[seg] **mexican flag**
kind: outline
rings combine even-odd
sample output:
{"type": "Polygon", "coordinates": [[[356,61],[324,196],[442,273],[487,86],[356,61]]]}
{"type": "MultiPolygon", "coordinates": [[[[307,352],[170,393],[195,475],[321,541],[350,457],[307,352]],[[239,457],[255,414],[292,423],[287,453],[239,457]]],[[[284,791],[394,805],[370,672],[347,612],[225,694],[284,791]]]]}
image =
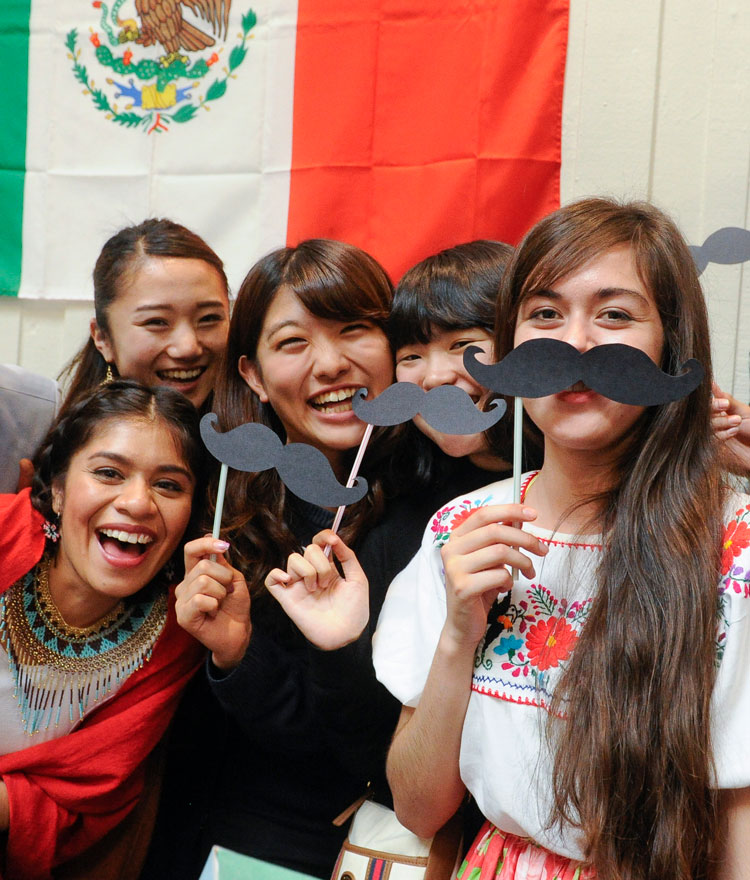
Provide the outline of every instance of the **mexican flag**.
{"type": "Polygon", "coordinates": [[[199,232],[223,258],[234,290],[256,258],[273,248],[309,237],[337,238],[358,244],[381,261],[396,280],[411,264],[446,246],[480,237],[516,242],[532,223],[559,204],[560,128],[569,0],[136,0],[5,0],[0,6],[0,58],[4,88],[4,123],[0,130],[0,294],[63,299],[90,298],[92,266],[104,241],[118,229],[149,216],[167,216],[199,232]]]}

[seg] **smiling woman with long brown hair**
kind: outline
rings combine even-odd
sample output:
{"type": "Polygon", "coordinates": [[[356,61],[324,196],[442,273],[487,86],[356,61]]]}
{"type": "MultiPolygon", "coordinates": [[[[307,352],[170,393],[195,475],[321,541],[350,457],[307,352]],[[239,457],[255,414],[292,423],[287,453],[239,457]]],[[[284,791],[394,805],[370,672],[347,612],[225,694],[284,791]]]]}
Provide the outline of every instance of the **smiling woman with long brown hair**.
{"type": "MultiPolygon", "coordinates": [[[[332,821],[372,785],[385,798],[384,755],[398,716],[398,704],[375,679],[371,659],[371,636],[388,583],[417,547],[426,514],[396,517],[391,502],[401,489],[390,476],[393,429],[375,431],[360,469],[370,488],[364,498],[348,507],[333,552],[345,568],[334,589],[364,597],[365,608],[348,643],[326,652],[319,637],[333,615],[309,613],[311,594],[290,589],[277,602],[263,584],[269,572],[313,542],[332,523],[334,511],[301,500],[288,491],[273,468],[259,473],[229,472],[221,536],[230,546],[212,562],[216,548],[209,537],[187,545],[186,579],[180,588],[180,620],[211,652],[207,683],[220,706],[194,695],[192,718],[207,719],[203,738],[219,743],[203,814],[174,819],[186,800],[201,801],[193,777],[182,794],[189,751],[176,746],[149,877],[174,864],[176,849],[184,877],[197,875],[213,842],[320,877],[329,877],[347,828],[332,821]],[[356,549],[370,584],[348,566],[347,544],[356,549]]],[[[222,432],[250,421],[267,425],[286,443],[306,443],[321,451],[340,483],[344,484],[366,426],[352,412],[353,393],[362,386],[374,397],[393,382],[393,357],[385,331],[393,291],[386,273],[373,258],[352,245],[326,240],[313,240],[271,252],[251,269],[240,288],[232,316],[225,365],[213,399],[222,432]]],[[[195,726],[185,720],[179,740],[195,739],[195,726]]]]}
{"type": "Polygon", "coordinates": [[[544,437],[544,465],[524,478],[521,505],[512,504],[512,484],[503,481],[461,497],[438,512],[417,557],[395,581],[386,600],[374,645],[377,675],[405,705],[387,764],[398,816],[416,833],[428,837],[455,811],[468,788],[489,820],[469,854],[465,872],[490,872],[499,879],[604,877],[608,880],[687,880],[746,877],[750,800],[750,760],[741,744],[750,718],[748,592],[750,498],[733,494],[723,485],[711,423],[711,362],[706,308],[690,253],[673,223],[653,206],[590,198],[563,208],[531,229],[508,269],[498,306],[495,346],[497,360],[528,339],[564,340],[581,352],[612,342],[632,346],[672,376],[691,357],[703,364],[707,379],[684,399],[646,408],[615,403],[580,382],[553,395],[524,400],[530,429],[544,437]]]}

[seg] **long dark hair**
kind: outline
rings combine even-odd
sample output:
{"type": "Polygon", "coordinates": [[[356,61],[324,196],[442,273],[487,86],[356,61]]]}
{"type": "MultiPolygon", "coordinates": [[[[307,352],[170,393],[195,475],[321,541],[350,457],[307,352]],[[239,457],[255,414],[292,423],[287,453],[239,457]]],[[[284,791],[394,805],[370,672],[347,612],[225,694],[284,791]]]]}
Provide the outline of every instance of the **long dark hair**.
{"type": "Polygon", "coordinates": [[[654,296],[664,329],[663,369],[674,373],[687,358],[696,357],[707,371],[704,383],[684,400],[645,410],[618,464],[615,484],[598,498],[604,544],[596,597],[579,641],[552,701],[548,731],[554,747],[554,818],[583,828],[586,855],[603,880],[694,880],[711,876],[719,830],[716,792],[712,790],[710,702],[714,682],[722,486],[710,420],[711,362],[707,312],[692,257],[674,222],[648,203],[619,204],[605,199],[586,199],[560,209],[540,222],[524,239],[508,269],[499,303],[495,350],[499,360],[511,349],[520,303],[535,291],[547,288],[615,245],[631,246],[640,278],[654,296]]]}
{"type": "MultiPolygon", "coordinates": [[[[89,440],[95,431],[109,420],[161,420],[172,436],[195,480],[194,498],[202,498],[205,490],[205,474],[206,452],[200,437],[198,414],[191,402],[180,393],[167,387],[148,387],[132,380],[115,380],[72,402],[67,411],[58,417],[36,454],[31,496],[32,505],[48,520],[53,520],[52,496],[53,484],[64,476],[72,458],[89,440]]],[[[185,533],[195,534],[198,520],[197,504],[193,506],[193,515],[185,533]]],[[[48,552],[54,554],[57,545],[48,541],[48,552]]]]}
{"type": "MultiPolygon", "coordinates": [[[[150,218],[138,224],[121,229],[106,242],[97,259],[93,273],[95,317],[97,325],[103,333],[110,335],[109,309],[120,293],[123,282],[149,257],[197,259],[209,264],[217,271],[228,296],[228,283],[221,259],[200,236],[183,226],[168,219],[150,218]]],[[[60,378],[70,384],[59,413],[63,414],[74,400],[90,391],[104,380],[108,365],[90,336],[86,343],[63,370],[60,378]]]]}
{"type": "MultiPolygon", "coordinates": [[[[355,246],[331,240],[314,239],[271,252],[252,267],[239,289],[231,320],[227,347],[214,398],[214,408],[224,431],[249,421],[263,423],[285,438],[284,428],[270,404],[263,404],[237,371],[241,356],[255,362],[259,337],[267,311],[280,287],[293,291],[307,309],[316,316],[337,321],[368,320],[385,330],[393,289],[387,274],[373,258],[355,246]]],[[[232,544],[233,561],[243,570],[253,595],[263,591],[263,580],[270,569],[284,563],[289,553],[297,549],[297,543],[285,519],[286,491],[274,469],[254,474],[230,470],[224,506],[224,532],[232,544]]],[[[361,470],[369,484],[369,492],[361,501],[347,509],[341,535],[346,541],[354,541],[366,527],[374,523],[382,513],[386,495],[385,476],[394,433],[390,428],[374,432],[361,470]]]]}
{"type": "MultiPolygon", "coordinates": [[[[412,344],[428,344],[432,339],[436,328],[441,332],[481,327],[490,333],[494,331],[496,308],[502,277],[514,251],[510,244],[489,240],[476,240],[446,249],[428,257],[408,270],[396,286],[387,327],[393,351],[412,344]]],[[[409,467],[408,479],[416,489],[420,489],[443,484],[455,470],[456,461],[444,453],[410,421],[399,430],[399,444],[404,451],[402,459],[409,467]]]]}

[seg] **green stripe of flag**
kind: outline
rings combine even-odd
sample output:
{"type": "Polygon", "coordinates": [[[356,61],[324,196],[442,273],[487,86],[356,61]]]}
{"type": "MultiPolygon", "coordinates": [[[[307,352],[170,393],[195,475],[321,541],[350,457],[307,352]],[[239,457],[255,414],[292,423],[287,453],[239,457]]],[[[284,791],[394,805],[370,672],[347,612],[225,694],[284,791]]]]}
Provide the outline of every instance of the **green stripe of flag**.
{"type": "Polygon", "coordinates": [[[1,0],[0,5],[0,80],[3,86],[3,121],[0,127],[0,231],[0,295],[17,295],[20,286],[27,116],[29,29],[31,0],[1,0]]]}

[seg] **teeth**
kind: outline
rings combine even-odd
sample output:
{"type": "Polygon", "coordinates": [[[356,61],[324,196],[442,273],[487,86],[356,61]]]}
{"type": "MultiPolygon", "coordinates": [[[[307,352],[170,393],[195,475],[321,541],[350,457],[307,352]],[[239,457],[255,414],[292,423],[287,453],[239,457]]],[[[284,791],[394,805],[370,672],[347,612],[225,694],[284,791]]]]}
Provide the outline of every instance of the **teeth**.
{"type": "Polygon", "coordinates": [[[356,390],[355,388],[351,388],[347,389],[341,389],[337,391],[333,391],[322,394],[314,398],[312,402],[317,405],[321,405],[329,403],[334,403],[352,399],[356,390]]]}
{"type": "Polygon", "coordinates": [[[139,533],[129,532],[113,529],[101,529],[101,534],[119,541],[123,543],[140,544],[145,544],[153,542],[153,538],[145,534],[139,533]]]}
{"type": "Polygon", "coordinates": [[[158,374],[164,378],[182,380],[189,380],[197,378],[202,372],[203,368],[194,368],[196,369],[184,370],[160,370],[158,374]]]}

